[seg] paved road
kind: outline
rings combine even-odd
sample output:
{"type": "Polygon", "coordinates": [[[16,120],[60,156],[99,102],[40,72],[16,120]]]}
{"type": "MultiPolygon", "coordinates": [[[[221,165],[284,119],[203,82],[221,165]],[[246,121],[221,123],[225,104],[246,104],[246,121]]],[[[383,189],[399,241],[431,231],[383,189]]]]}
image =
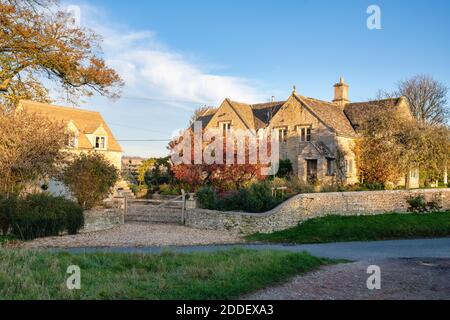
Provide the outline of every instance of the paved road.
{"type": "Polygon", "coordinates": [[[414,259],[389,259],[366,261],[326,266],[312,272],[294,278],[286,283],[263,289],[244,296],[243,299],[260,300],[354,300],[450,300],[450,259],[416,258],[414,259]],[[377,290],[369,290],[367,286],[367,269],[369,265],[377,265],[380,269],[380,283],[381,287],[377,290]]]}
{"type": "Polygon", "coordinates": [[[153,247],[131,248],[124,247],[108,248],[88,248],[56,249],[75,253],[92,252],[106,252],[135,253],[154,254],[162,252],[164,250],[173,250],[177,252],[193,252],[204,251],[208,252],[220,250],[228,250],[235,247],[240,247],[259,250],[283,250],[297,252],[307,251],[313,255],[320,257],[325,257],[339,259],[346,259],[356,261],[365,261],[394,258],[450,258],[450,238],[441,238],[439,239],[396,240],[390,241],[364,242],[354,242],[304,245],[266,245],[262,244],[226,245],[200,246],[172,247],[160,248],[162,247],[153,247]]]}

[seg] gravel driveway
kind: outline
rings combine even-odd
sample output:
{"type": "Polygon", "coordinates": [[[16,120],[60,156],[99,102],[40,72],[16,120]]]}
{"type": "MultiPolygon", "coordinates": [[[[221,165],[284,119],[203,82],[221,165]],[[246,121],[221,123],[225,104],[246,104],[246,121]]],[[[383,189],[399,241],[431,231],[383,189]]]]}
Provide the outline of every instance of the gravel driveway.
{"type": "Polygon", "coordinates": [[[430,300],[450,300],[450,259],[391,259],[367,262],[360,262],[327,266],[305,275],[296,277],[286,284],[262,290],[244,297],[244,299],[259,300],[367,300],[419,300],[423,299],[430,300]],[[378,265],[381,270],[381,290],[367,290],[366,281],[369,276],[366,272],[369,265],[378,265]]]}
{"type": "Polygon", "coordinates": [[[221,231],[203,230],[195,229],[182,226],[165,224],[125,224],[110,230],[67,236],[54,237],[37,239],[30,242],[23,243],[21,247],[28,248],[69,248],[92,247],[139,247],[162,246],[178,246],[201,245],[241,243],[245,242],[240,237],[231,233],[221,231]]]}

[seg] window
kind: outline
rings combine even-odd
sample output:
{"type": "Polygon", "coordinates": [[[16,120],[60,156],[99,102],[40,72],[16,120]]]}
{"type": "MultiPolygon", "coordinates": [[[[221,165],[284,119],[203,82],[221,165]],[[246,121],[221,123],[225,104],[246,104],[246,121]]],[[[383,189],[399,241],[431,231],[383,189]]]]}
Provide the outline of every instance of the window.
{"type": "Polygon", "coordinates": [[[333,176],[335,173],[335,160],[333,159],[327,159],[327,175],[329,176],[333,176]]]}
{"type": "Polygon", "coordinates": [[[219,128],[221,128],[223,136],[224,137],[226,137],[231,129],[231,122],[220,122],[219,124],[219,128]]]}
{"type": "Polygon", "coordinates": [[[72,133],[68,136],[67,147],[70,148],[76,148],[78,145],[78,135],[74,133],[72,133]]]}
{"type": "Polygon", "coordinates": [[[311,140],[311,135],[312,131],[311,127],[297,127],[297,128],[299,131],[300,137],[300,141],[303,142],[310,142],[311,140]]]}
{"type": "Polygon", "coordinates": [[[95,148],[98,149],[106,149],[106,137],[102,136],[98,136],[96,137],[95,138],[95,148]]]}
{"type": "Polygon", "coordinates": [[[348,176],[352,174],[353,172],[353,161],[351,160],[345,160],[345,166],[346,172],[348,176]]]}
{"type": "Polygon", "coordinates": [[[279,142],[287,142],[288,130],[287,128],[279,128],[278,131],[278,136],[279,142]]]}

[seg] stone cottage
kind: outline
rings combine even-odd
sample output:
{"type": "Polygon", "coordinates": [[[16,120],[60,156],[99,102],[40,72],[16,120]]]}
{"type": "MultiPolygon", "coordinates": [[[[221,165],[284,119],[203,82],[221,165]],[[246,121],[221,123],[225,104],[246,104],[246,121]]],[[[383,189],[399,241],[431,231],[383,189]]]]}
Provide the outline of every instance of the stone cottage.
{"type": "MultiPolygon", "coordinates": [[[[236,102],[226,98],[218,108],[212,108],[204,112],[198,119],[202,124],[204,129],[217,128],[224,130],[231,128],[240,129],[258,130],[263,127],[276,130],[280,144],[280,157],[291,161],[295,174],[305,182],[317,180],[323,183],[332,183],[336,180],[337,156],[341,156],[340,162],[346,184],[358,183],[360,179],[353,149],[354,143],[359,134],[358,130],[362,122],[377,110],[381,108],[389,108],[394,112],[399,112],[408,117],[412,117],[410,109],[406,99],[402,97],[394,99],[379,100],[353,103],[349,101],[349,87],[341,77],[340,82],[334,85],[334,98],[331,102],[315,99],[297,94],[295,87],[291,95],[284,101],[255,104],[236,102]]],[[[408,178],[397,183],[401,185],[408,183],[409,187],[414,188],[419,186],[419,178],[417,170],[413,170],[408,178]]]]}
{"type": "MultiPolygon", "coordinates": [[[[53,121],[63,122],[67,127],[68,132],[72,133],[70,139],[67,143],[66,150],[76,154],[84,153],[93,151],[102,154],[112,164],[121,170],[122,162],[122,149],[109,127],[99,112],[58,106],[26,100],[22,100],[17,107],[30,113],[39,114],[47,117],[53,121]]],[[[49,191],[54,194],[59,195],[67,195],[65,188],[61,183],[54,181],[49,181],[49,191]]]]}

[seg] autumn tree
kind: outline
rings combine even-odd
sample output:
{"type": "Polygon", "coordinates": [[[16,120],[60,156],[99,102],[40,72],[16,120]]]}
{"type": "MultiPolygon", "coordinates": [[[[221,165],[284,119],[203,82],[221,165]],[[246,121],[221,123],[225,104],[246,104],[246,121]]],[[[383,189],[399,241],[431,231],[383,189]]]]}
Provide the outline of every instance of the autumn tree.
{"type": "Polygon", "coordinates": [[[10,194],[15,193],[19,193],[31,183],[37,180],[57,175],[66,158],[66,154],[62,151],[68,140],[68,135],[65,130],[65,126],[61,123],[53,122],[45,117],[20,111],[8,114],[0,111],[0,193],[10,194]]]}
{"type": "Polygon", "coordinates": [[[361,128],[362,138],[358,140],[355,150],[359,167],[365,181],[381,183],[396,183],[400,178],[409,176],[410,170],[420,168],[426,171],[428,175],[435,177],[442,177],[447,166],[450,152],[449,128],[432,126],[421,123],[391,110],[380,110],[364,122],[361,128]]]}
{"type": "Polygon", "coordinates": [[[22,99],[30,99],[40,102],[49,102],[49,92],[43,81],[55,84],[65,95],[70,102],[76,102],[82,96],[88,96],[96,93],[112,98],[117,97],[123,84],[118,74],[112,69],[106,66],[105,62],[101,57],[100,37],[92,31],[75,25],[72,16],[68,13],[58,8],[57,1],[39,0],[0,0],[0,105],[7,108],[13,108],[22,99]]]}
{"type": "Polygon", "coordinates": [[[109,195],[119,178],[119,170],[105,158],[102,154],[94,153],[90,153],[88,154],[81,154],[74,159],[69,165],[64,168],[63,177],[63,181],[77,200],[79,205],[85,209],[90,209],[99,204],[109,195]]]}
{"type": "MultiPolygon", "coordinates": [[[[194,163],[194,139],[191,139],[191,159],[190,163],[174,164],[171,169],[177,179],[188,184],[194,192],[203,186],[211,186],[218,191],[236,190],[242,188],[247,182],[255,179],[262,180],[266,177],[262,175],[263,164],[257,163],[250,163],[249,158],[249,149],[247,144],[245,147],[245,164],[238,164],[238,156],[236,148],[233,148],[232,157],[233,161],[231,165],[227,161],[226,144],[225,140],[218,143],[223,143],[222,154],[214,155],[215,159],[223,158],[219,163],[208,164],[203,161],[201,164],[194,163]]],[[[169,150],[173,151],[178,144],[183,142],[181,137],[179,140],[174,140],[169,143],[169,150]]],[[[209,142],[203,142],[201,151],[203,155],[209,142]]],[[[213,153],[219,152],[217,149],[213,153]]],[[[270,146],[268,150],[270,153],[270,146]]]]}
{"type": "Polygon", "coordinates": [[[381,91],[377,94],[379,98],[384,98],[404,96],[407,100],[410,106],[412,114],[421,123],[433,125],[447,124],[449,112],[447,97],[448,88],[443,84],[429,76],[423,75],[418,75],[409,79],[401,81],[397,84],[397,89],[392,92],[381,91]]]}

